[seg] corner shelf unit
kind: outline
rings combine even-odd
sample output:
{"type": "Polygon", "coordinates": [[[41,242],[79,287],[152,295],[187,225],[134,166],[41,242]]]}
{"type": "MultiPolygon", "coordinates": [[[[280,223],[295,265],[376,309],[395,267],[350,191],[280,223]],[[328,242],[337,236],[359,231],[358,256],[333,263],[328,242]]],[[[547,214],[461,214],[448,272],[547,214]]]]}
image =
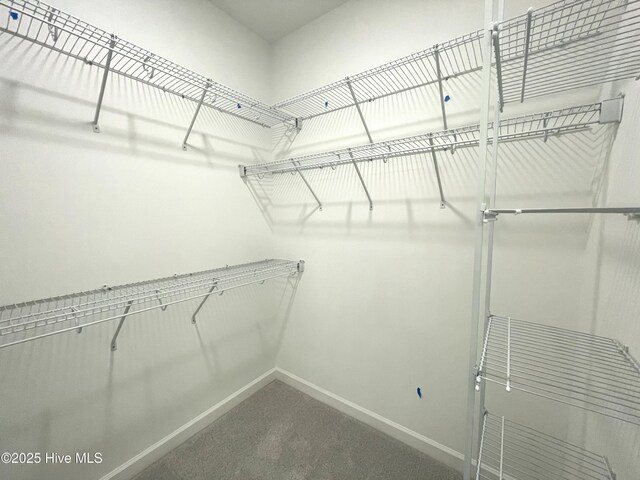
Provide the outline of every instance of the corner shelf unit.
{"type": "MultiPolygon", "coordinates": [[[[440,205],[444,209],[446,202],[436,153],[449,152],[453,154],[459,149],[479,146],[480,136],[480,124],[469,126],[348,148],[271,162],[239,166],[241,177],[253,176],[262,179],[265,175],[286,174],[298,174],[321,208],[322,203],[303,172],[326,168],[335,169],[340,166],[349,165],[354,167],[369,197],[370,195],[358,166],[362,162],[382,161],[386,164],[390,159],[412,155],[427,154],[431,156],[440,191],[440,205]]],[[[550,137],[587,130],[596,124],[620,122],[623,102],[623,98],[613,98],[602,102],[552,111],[524,115],[503,120],[499,123],[498,142],[507,142],[539,138],[546,142],[550,137]]],[[[495,135],[493,124],[489,123],[489,144],[495,135]]]]}
{"type": "Polygon", "coordinates": [[[507,479],[530,480],[615,480],[616,476],[612,471],[607,458],[529,427],[489,413],[485,412],[482,420],[480,449],[476,471],[476,480],[498,480],[507,479]]]}
{"type": "Polygon", "coordinates": [[[52,50],[91,65],[105,69],[94,122],[94,130],[99,133],[98,120],[108,72],[112,72],[159,89],[195,103],[197,107],[194,117],[184,142],[184,146],[202,104],[219,111],[266,127],[270,127],[293,119],[289,115],[177,64],[62,11],[49,4],[35,0],[0,0],[0,18],[6,19],[0,27],[0,35],[8,34],[52,50]]]}
{"type": "Polygon", "coordinates": [[[547,325],[528,322],[503,316],[491,315],[488,320],[478,371],[477,382],[488,381],[505,386],[507,391],[518,390],[636,424],[640,426],[640,363],[631,356],[627,347],[615,340],[547,325]]]}
{"type": "Polygon", "coordinates": [[[6,347],[65,332],[74,331],[81,333],[83,328],[112,320],[120,320],[111,344],[111,351],[117,350],[116,339],[126,317],[156,309],[166,310],[169,305],[196,299],[202,299],[192,317],[192,323],[196,323],[196,315],[211,294],[222,295],[225,291],[281,277],[293,276],[304,270],[304,261],[276,260],[265,260],[257,262],[180,275],[116,287],[105,287],[96,290],[0,307],[0,348],[6,347]]]}

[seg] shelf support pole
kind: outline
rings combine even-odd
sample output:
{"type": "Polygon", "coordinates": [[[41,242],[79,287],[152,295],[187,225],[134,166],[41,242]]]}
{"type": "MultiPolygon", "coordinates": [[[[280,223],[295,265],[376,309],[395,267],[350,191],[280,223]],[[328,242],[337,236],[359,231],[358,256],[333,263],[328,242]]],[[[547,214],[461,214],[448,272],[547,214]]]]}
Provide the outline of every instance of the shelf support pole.
{"type": "Polygon", "coordinates": [[[204,297],[195,311],[192,316],[192,324],[196,325],[196,317],[199,312],[206,302],[214,290],[218,288],[218,284],[217,279],[209,290],[207,295],[204,297]]]}
{"type": "Polygon", "coordinates": [[[503,90],[502,73],[500,51],[499,33],[498,24],[495,24],[493,34],[493,43],[495,51],[495,60],[497,80],[498,87],[499,105],[499,109],[502,113],[504,104],[503,90]]]}
{"type": "Polygon", "coordinates": [[[527,18],[525,39],[524,54],[523,72],[521,92],[521,103],[524,103],[525,93],[526,79],[528,64],[528,59],[530,47],[530,40],[532,20],[533,8],[529,8],[527,12],[527,18]]]}
{"type": "Polygon", "coordinates": [[[369,202],[369,210],[372,211],[373,209],[373,203],[370,195],[359,168],[354,158],[350,148],[348,150],[353,165],[355,169],[361,183],[363,187],[369,202]]]}
{"type": "Polygon", "coordinates": [[[444,130],[448,130],[444,96],[444,92],[443,88],[440,62],[439,49],[438,45],[435,46],[434,55],[438,84],[440,100],[444,130]]]}
{"type": "Polygon", "coordinates": [[[355,105],[365,130],[369,141],[369,143],[373,143],[371,135],[360,107],[359,103],[355,95],[350,79],[347,76],[346,81],[355,105]]]}
{"type": "Polygon", "coordinates": [[[313,196],[317,203],[320,211],[322,211],[323,207],[321,202],[316,194],[303,174],[300,170],[296,162],[292,162],[293,165],[296,171],[307,187],[313,196]]]}
{"type": "Polygon", "coordinates": [[[439,169],[438,163],[433,141],[433,137],[430,133],[429,138],[429,142],[431,146],[431,153],[435,171],[439,190],[440,200],[440,208],[442,209],[446,208],[446,202],[444,197],[442,184],[439,169]]]}
{"type": "Polygon", "coordinates": [[[124,311],[120,319],[114,335],[110,344],[110,348],[112,352],[117,350],[117,338],[130,309],[133,301],[128,301],[124,311]]]}
{"type": "Polygon", "coordinates": [[[206,95],[211,85],[209,80],[202,92],[201,96],[198,103],[191,121],[183,141],[182,144],[182,148],[185,152],[187,149],[187,142],[200,110],[203,103],[206,95]]]}
{"type": "Polygon", "coordinates": [[[100,133],[99,118],[103,101],[108,76],[110,69],[111,62],[114,48],[116,43],[116,36],[112,34],[107,55],[102,81],[93,122],[92,125],[94,133],[100,133]]]}

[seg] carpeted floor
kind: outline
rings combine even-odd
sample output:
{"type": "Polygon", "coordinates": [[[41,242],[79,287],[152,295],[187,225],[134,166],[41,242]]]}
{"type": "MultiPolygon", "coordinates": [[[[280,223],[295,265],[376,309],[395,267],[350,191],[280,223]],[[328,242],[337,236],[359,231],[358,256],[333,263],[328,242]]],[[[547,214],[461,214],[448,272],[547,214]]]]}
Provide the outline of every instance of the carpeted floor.
{"type": "Polygon", "coordinates": [[[402,443],[278,381],[274,381],[136,476],[134,480],[358,480],[456,480],[462,478],[459,473],[402,443]]]}

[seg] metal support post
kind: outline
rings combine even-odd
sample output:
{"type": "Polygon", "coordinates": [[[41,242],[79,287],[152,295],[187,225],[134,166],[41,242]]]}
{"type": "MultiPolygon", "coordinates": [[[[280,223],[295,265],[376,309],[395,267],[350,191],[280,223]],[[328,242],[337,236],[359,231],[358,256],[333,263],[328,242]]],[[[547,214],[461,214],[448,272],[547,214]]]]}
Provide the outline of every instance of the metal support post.
{"type": "Polygon", "coordinates": [[[103,100],[106,87],[106,84],[110,68],[113,52],[116,42],[116,36],[112,34],[107,55],[102,81],[93,122],[92,124],[94,133],[100,133],[100,128],[98,123],[103,100]]]}
{"type": "Polygon", "coordinates": [[[208,81],[203,91],[189,126],[182,144],[182,148],[185,152],[187,149],[187,142],[197,117],[209,88],[210,88],[210,81],[208,81]]]}
{"type": "Polygon", "coordinates": [[[521,92],[521,103],[524,102],[525,94],[526,78],[528,65],[528,61],[530,46],[531,28],[532,22],[533,8],[529,8],[527,12],[527,18],[525,39],[524,54],[523,72],[521,92]]]}
{"type": "Polygon", "coordinates": [[[351,160],[354,167],[361,183],[363,187],[369,202],[369,210],[372,211],[373,209],[373,205],[372,200],[366,185],[360,171],[358,166],[354,159],[351,149],[348,149],[351,160]]]}
{"type": "Polygon", "coordinates": [[[495,58],[496,72],[498,88],[499,104],[499,109],[502,113],[504,104],[503,90],[502,73],[500,51],[499,33],[498,24],[495,24],[493,34],[492,33],[495,53],[495,58]]]}
{"type": "Polygon", "coordinates": [[[132,305],[133,301],[129,301],[126,306],[124,311],[120,319],[116,330],[111,342],[111,351],[117,351],[117,338],[125,320],[132,305]]]}
{"type": "Polygon", "coordinates": [[[318,204],[320,212],[323,208],[321,202],[312,188],[305,177],[300,170],[297,165],[296,162],[292,162],[293,165],[296,171],[307,187],[315,199],[318,204]]]}
{"type": "Polygon", "coordinates": [[[443,192],[443,189],[440,175],[439,170],[436,153],[433,147],[434,144],[432,135],[429,135],[429,142],[432,147],[431,150],[432,157],[436,175],[437,179],[440,197],[440,208],[443,209],[446,207],[446,204],[443,192]]]}
{"type": "Polygon", "coordinates": [[[444,95],[442,80],[440,61],[438,45],[436,45],[434,51],[434,56],[436,68],[437,77],[440,99],[440,100],[444,130],[448,130],[447,122],[444,95]]]}
{"type": "Polygon", "coordinates": [[[373,143],[373,141],[367,125],[359,104],[354,92],[350,79],[347,76],[346,81],[349,89],[355,105],[357,109],[359,115],[366,132],[367,136],[369,140],[369,143],[373,143]]]}

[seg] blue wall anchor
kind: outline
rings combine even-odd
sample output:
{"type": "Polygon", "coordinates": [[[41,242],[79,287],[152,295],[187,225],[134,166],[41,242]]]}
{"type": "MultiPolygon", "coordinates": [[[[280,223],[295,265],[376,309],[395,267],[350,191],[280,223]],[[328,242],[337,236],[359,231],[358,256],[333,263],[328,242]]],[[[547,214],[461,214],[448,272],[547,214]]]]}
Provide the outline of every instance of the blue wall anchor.
{"type": "Polygon", "coordinates": [[[419,398],[422,398],[422,391],[420,387],[418,387],[417,390],[417,394],[419,398]]]}
{"type": "Polygon", "coordinates": [[[17,20],[19,17],[18,13],[13,11],[10,11],[9,14],[12,20],[17,20]]]}
{"type": "Polygon", "coordinates": [[[451,100],[451,96],[450,95],[446,95],[444,98],[445,103],[446,102],[449,102],[451,100]]]}

